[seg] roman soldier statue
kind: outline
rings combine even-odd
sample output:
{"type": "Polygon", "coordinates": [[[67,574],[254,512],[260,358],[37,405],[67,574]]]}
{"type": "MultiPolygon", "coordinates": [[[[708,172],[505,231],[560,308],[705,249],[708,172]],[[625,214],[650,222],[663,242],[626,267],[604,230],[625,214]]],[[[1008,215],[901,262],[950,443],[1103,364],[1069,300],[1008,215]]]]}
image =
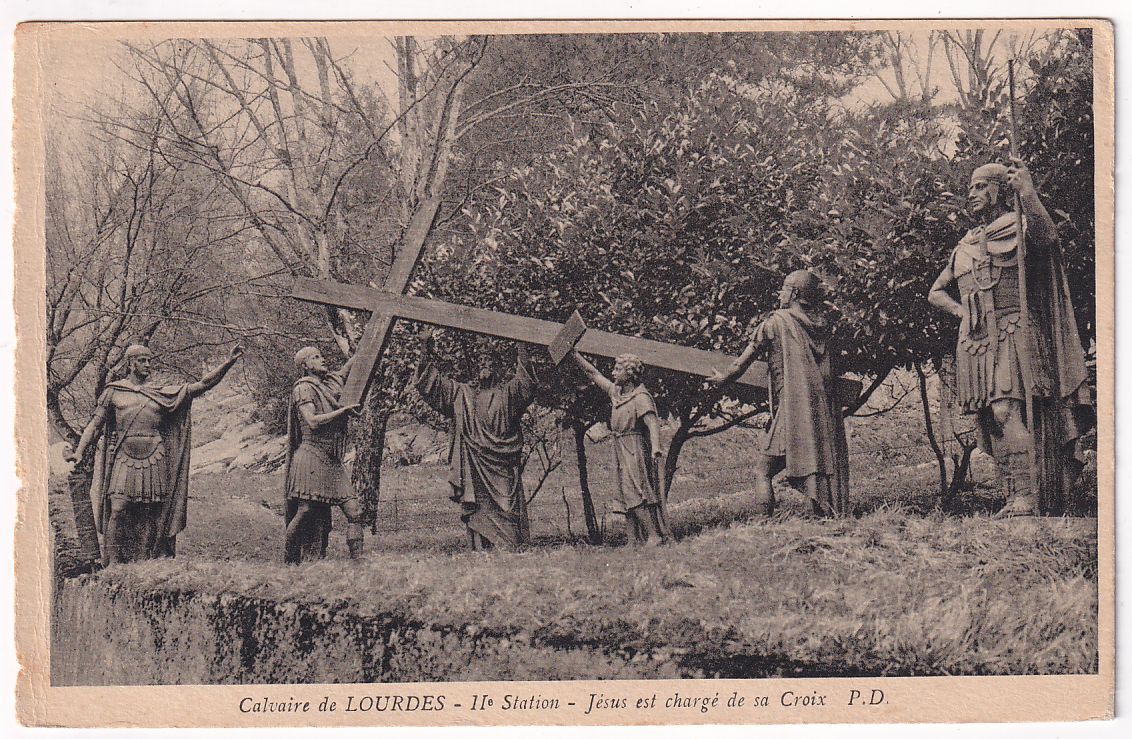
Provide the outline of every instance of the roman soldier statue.
{"type": "Polygon", "coordinates": [[[1006,498],[1001,518],[1063,512],[1069,488],[1080,467],[1074,455],[1075,442],[1093,421],[1084,357],[1057,240],[1057,229],[1035,189],[1031,175],[1021,160],[1012,159],[1009,165],[994,163],[979,166],[972,174],[968,196],[969,209],[978,224],[962,238],[929,292],[929,303],[959,319],[956,359],[957,401],[962,412],[975,415],[980,447],[994,458],[1006,498]],[[1020,263],[1019,223],[1022,228],[1025,264],[1020,263]],[[1015,212],[1015,192],[1022,212],[1015,212]],[[1029,395],[1033,419],[1026,404],[1029,395]]]}

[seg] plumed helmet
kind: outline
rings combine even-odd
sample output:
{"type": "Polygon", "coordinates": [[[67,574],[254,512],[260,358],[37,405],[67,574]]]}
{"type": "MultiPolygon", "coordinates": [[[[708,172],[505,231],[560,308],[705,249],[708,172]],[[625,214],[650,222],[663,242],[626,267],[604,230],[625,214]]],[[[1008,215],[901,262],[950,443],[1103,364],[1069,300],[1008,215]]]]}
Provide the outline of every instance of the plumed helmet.
{"type": "Polygon", "coordinates": [[[797,270],[787,275],[782,286],[794,289],[799,299],[805,302],[817,303],[823,299],[823,288],[821,280],[809,270],[797,270]]]}
{"type": "Polygon", "coordinates": [[[971,178],[971,183],[983,181],[1004,185],[1008,183],[1007,170],[1006,166],[999,163],[989,163],[977,167],[973,172],[971,178]]]}

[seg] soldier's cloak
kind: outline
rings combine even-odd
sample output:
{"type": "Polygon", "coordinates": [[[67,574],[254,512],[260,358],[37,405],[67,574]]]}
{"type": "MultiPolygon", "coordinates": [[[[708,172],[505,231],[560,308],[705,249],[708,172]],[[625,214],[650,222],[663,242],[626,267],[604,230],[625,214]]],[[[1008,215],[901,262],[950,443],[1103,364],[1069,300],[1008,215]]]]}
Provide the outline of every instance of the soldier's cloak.
{"type": "MultiPolygon", "coordinates": [[[[310,392],[314,397],[316,415],[328,413],[340,407],[339,399],[345,380],[345,373],[341,369],[322,378],[307,374],[296,381],[288,401],[287,424],[287,441],[284,464],[284,522],[286,527],[298,512],[300,500],[288,497],[287,482],[290,478],[290,469],[294,455],[302,440],[302,421],[295,391],[301,388],[310,392]]],[[[332,514],[329,505],[306,500],[311,510],[310,517],[305,524],[307,528],[301,538],[301,545],[305,556],[321,556],[325,554],[329,533],[332,528],[332,514]]],[[[344,436],[340,443],[345,442],[344,436]]]]}
{"type": "MultiPolygon", "coordinates": [[[[1028,307],[1043,335],[1037,338],[1048,346],[1056,387],[1055,396],[1068,400],[1077,397],[1083,389],[1088,378],[1081,342],[1060,249],[1057,244],[1039,244],[1027,239],[1027,276],[1028,307]]],[[[986,227],[987,251],[993,255],[1013,253],[1017,246],[1017,216],[1007,212],[986,227]]],[[[973,232],[964,237],[964,242],[977,238],[973,232]]]]}
{"type": "MultiPolygon", "coordinates": [[[[1056,242],[1043,244],[1027,238],[1026,266],[1028,306],[1031,317],[1030,350],[1033,363],[1035,350],[1042,357],[1054,385],[1047,398],[1035,397],[1037,423],[1033,425],[1040,507],[1042,513],[1061,513],[1069,503],[1068,497],[1080,463],[1074,456],[1074,442],[1096,423],[1085,360],[1060,248],[1056,242]]],[[[987,250],[990,255],[1008,255],[1017,247],[1017,215],[1007,212],[986,227],[987,250]]],[[[991,440],[984,425],[980,423],[980,443],[984,449],[991,449],[991,440]]],[[[975,232],[969,232],[964,241],[976,238],[975,232]]],[[[1034,379],[1026,376],[1023,381],[1032,385],[1034,379]]]]}
{"type": "MultiPolygon", "coordinates": [[[[105,392],[120,391],[140,394],[159,406],[162,412],[161,433],[166,452],[165,458],[159,461],[162,488],[168,492],[164,502],[159,523],[156,555],[174,555],[174,539],[186,526],[191,443],[191,413],[192,397],[186,384],[162,387],[135,386],[123,380],[109,383],[105,392]]],[[[113,405],[109,404],[105,423],[107,432],[102,434],[98,446],[94,475],[96,523],[99,533],[105,533],[111,512],[110,496],[107,489],[119,445],[112,443],[111,434],[120,439],[129,430],[130,418],[116,418],[113,405]]]]}

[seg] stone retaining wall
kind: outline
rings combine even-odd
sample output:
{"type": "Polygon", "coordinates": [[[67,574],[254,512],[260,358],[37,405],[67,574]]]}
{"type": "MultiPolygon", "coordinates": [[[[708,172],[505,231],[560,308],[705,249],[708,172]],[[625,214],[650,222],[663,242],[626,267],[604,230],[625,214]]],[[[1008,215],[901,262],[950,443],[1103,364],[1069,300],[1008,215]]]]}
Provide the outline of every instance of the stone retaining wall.
{"type": "Polygon", "coordinates": [[[93,575],[64,580],[58,588],[53,622],[52,685],[335,683],[669,677],[677,676],[646,658],[609,654],[585,646],[535,644],[478,633],[474,627],[458,629],[382,618],[363,618],[349,612],[349,605],[280,603],[233,594],[212,594],[171,591],[137,593],[93,575]]]}

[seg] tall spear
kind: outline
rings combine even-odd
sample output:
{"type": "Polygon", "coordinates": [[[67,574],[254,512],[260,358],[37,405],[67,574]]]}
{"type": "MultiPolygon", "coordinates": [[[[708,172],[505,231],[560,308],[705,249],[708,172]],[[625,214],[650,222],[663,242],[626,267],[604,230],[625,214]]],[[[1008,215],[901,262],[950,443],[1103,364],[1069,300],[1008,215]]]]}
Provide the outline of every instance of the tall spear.
{"type": "MultiPolygon", "coordinates": [[[[1017,244],[1016,248],[1018,271],[1021,329],[1016,334],[1023,373],[1023,382],[1025,409],[1030,434],[1029,457],[1031,472],[1031,485],[1036,487],[1039,475],[1037,464],[1035,417],[1034,408],[1032,363],[1029,308],[1027,285],[1026,243],[1022,207],[1020,194],[1015,189],[1014,196],[1014,207],[1016,224],[1017,244]]],[[[1008,59],[1009,108],[1011,128],[1010,151],[1012,159],[1018,158],[1018,132],[1015,97],[1014,59],[1008,59]]]]}

